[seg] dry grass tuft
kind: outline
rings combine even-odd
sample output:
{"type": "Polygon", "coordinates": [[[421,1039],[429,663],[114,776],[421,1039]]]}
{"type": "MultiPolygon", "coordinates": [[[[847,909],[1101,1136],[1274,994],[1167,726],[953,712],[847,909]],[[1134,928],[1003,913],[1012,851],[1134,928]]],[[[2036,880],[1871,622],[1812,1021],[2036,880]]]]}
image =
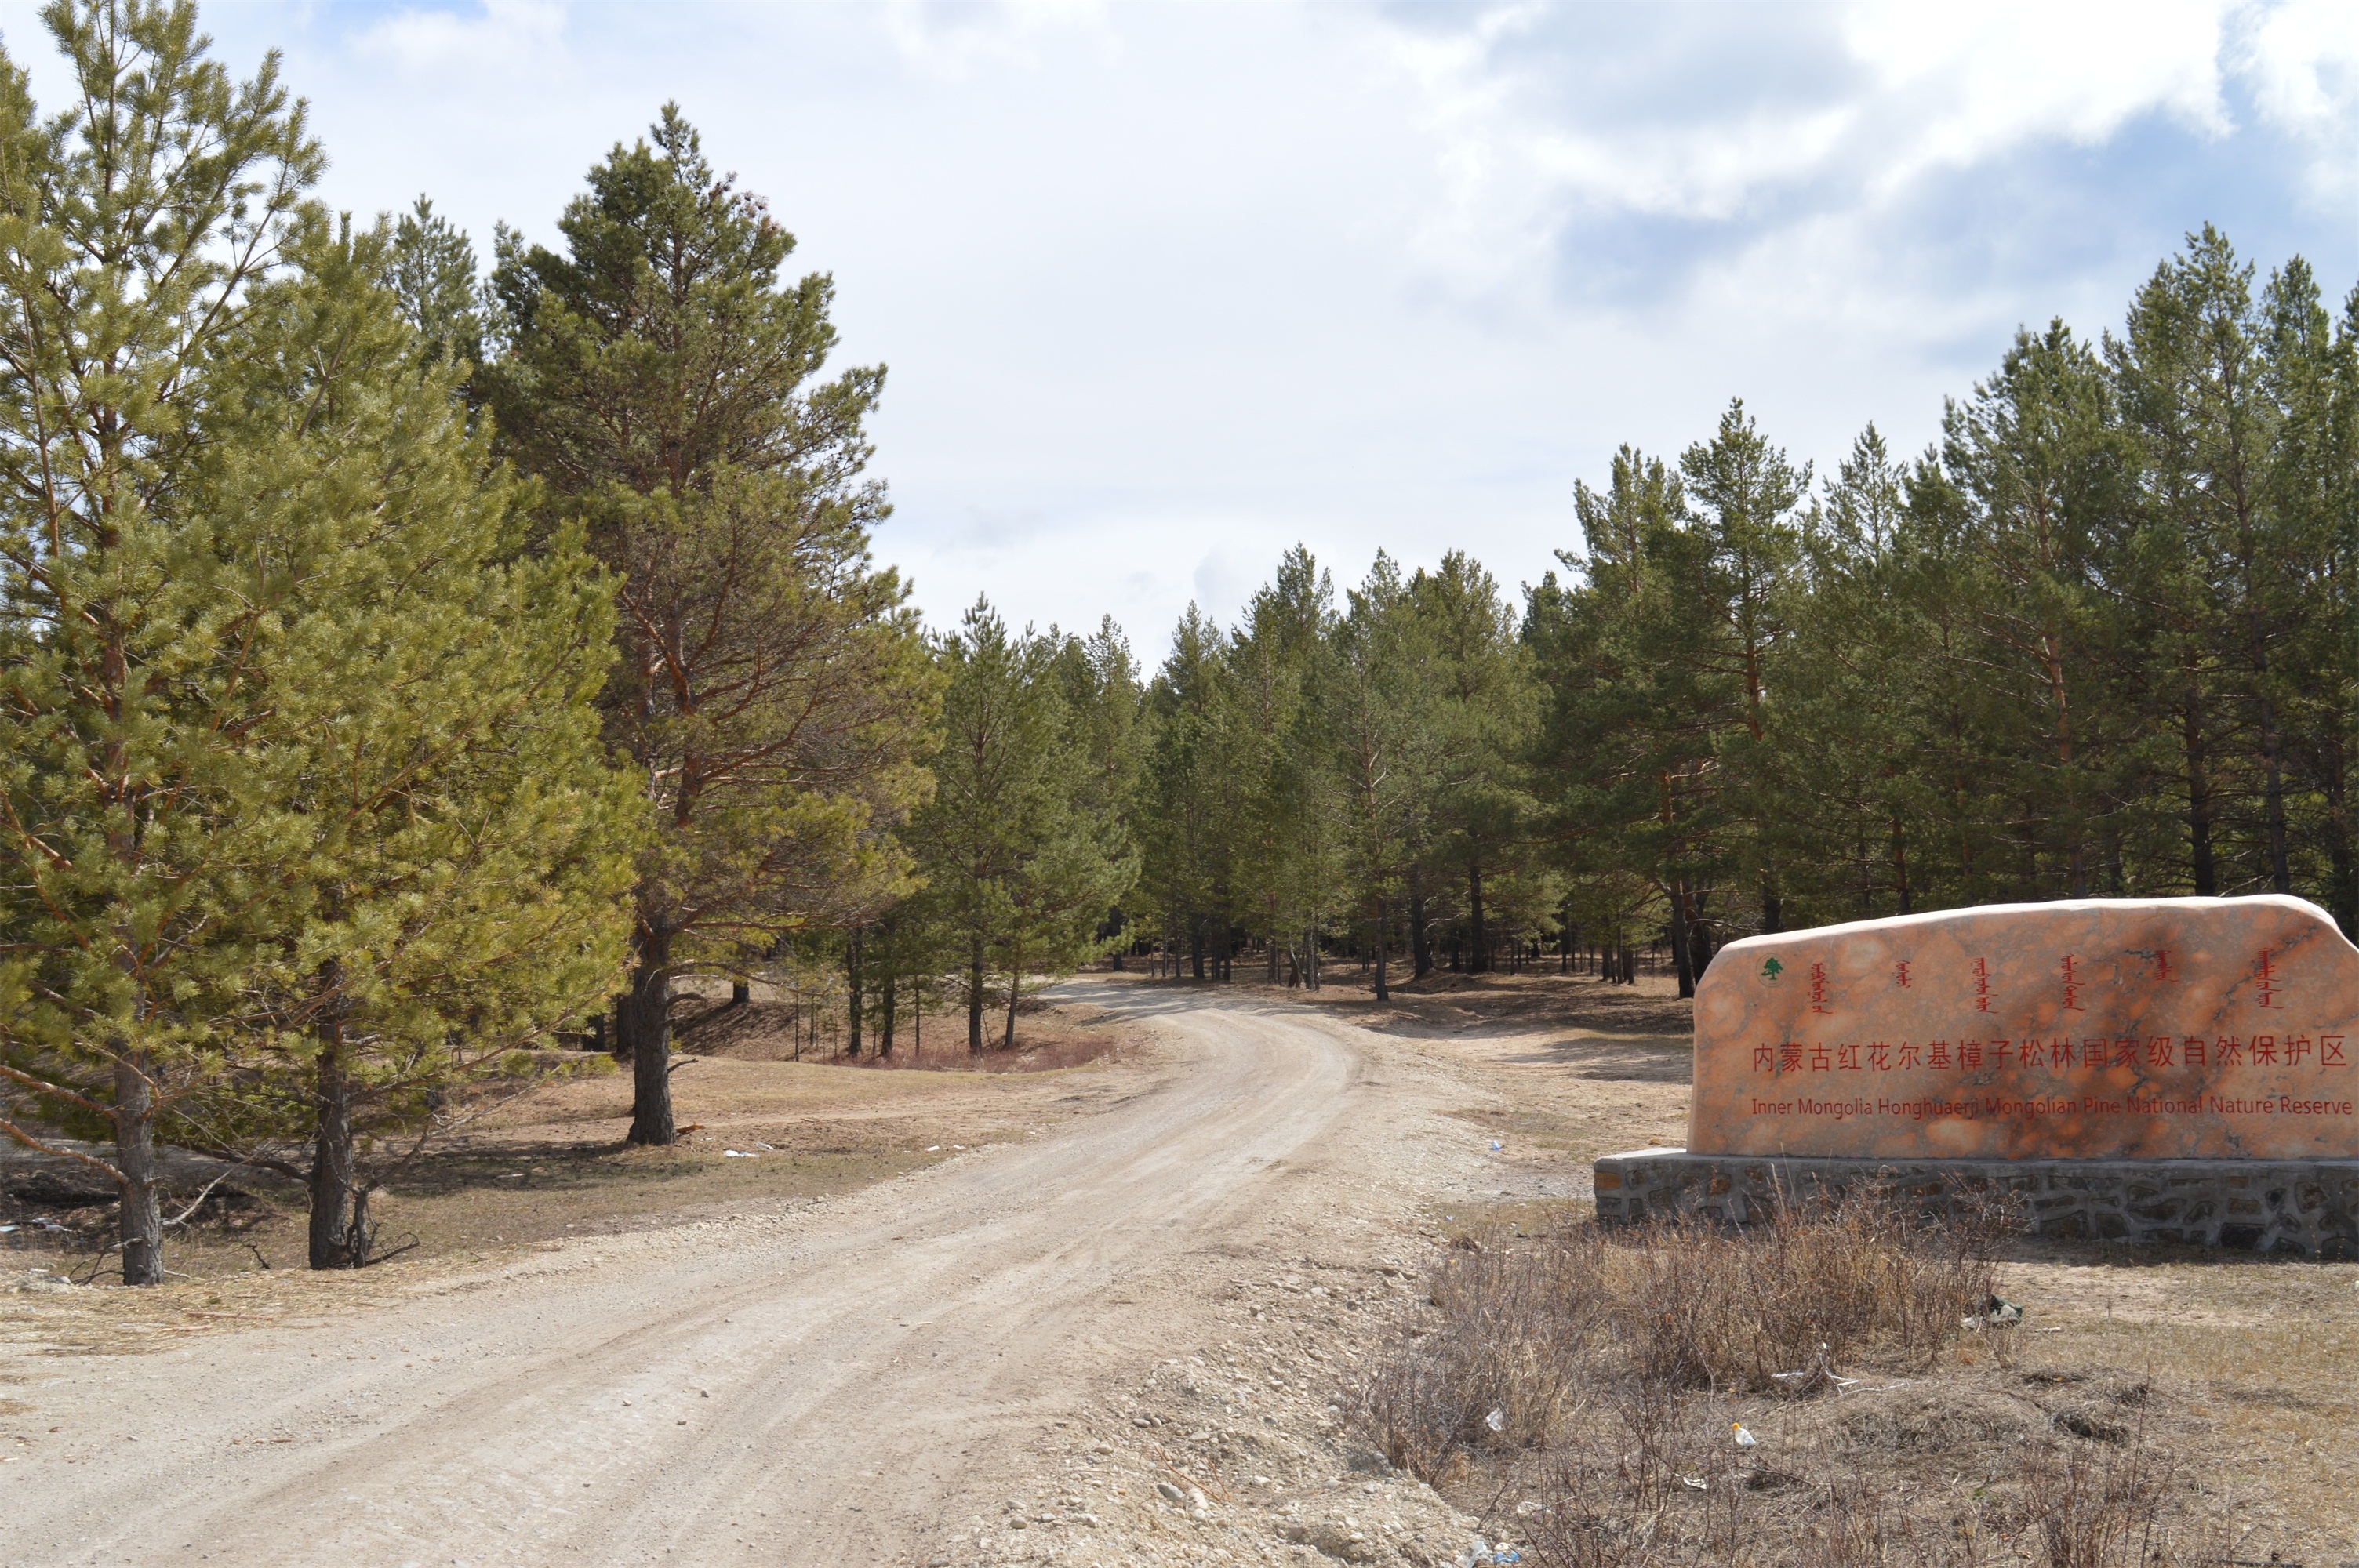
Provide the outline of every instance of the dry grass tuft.
{"type": "Polygon", "coordinates": [[[1988,1325],[2000,1221],[1929,1222],[1912,1207],[1867,1195],[1825,1210],[1784,1212],[1756,1228],[1569,1227],[1538,1237],[1470,1236],[1436,1269],[1427,1305],[1354,1390],[1353,1422],[1385,1457],[1479,1509],[1539,1568],[1795,1568],[1879,1564],[1934,1567],[2151,1568],[2218,1557],[2219,1544],[2186,1521],[2198,1491],[2159,1442],[2168,1397],[2148,1379],[2017,1365],[2020,1329],[1988,1325]]]}

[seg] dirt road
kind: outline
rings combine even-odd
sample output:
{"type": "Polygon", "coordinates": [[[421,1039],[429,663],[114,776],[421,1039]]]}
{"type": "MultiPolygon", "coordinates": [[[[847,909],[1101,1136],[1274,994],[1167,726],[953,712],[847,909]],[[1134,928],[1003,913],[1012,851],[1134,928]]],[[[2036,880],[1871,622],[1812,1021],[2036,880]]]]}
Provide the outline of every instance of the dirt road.
{"type": "MultiPolygon", "coordinates": [[[[1119,1485],[1117,1444],[1145,1442],[1166,1420],[1132,1411],[1159,1369],[1237,1362],[1235,1333],[1264,1316],[1249,1293],[1263,1285],[1326,1310],[1336,1325],[1400,1280],[1420,1204],[1485,1183],[1481,1142],[1437,1114],[1471,1092],[1445,1068],[1396,1044],[1281,1003],[1082,981],[1103,1004],[1148,1020],[1166,1043],[1161,1063],[1114,1109],[834,1201],[650,1235],[576,1241],[451,1291],[316,1326],[231,1333],[152,1355],[16,1362],[9,1370],[23,1441],[0,1466],[0,1563],[361,1564],[959,1563],[1050,1546],[1044,1523],[1019,1536],[1036,1497],[1064,1487],[1065,1560],[1203,1562],[1173,1525],[1222,1533],[1246,1561],[1297,1552],[1272,1517],[1224,1522],[1232,1498],[1158,1500],[1148,1466],[1119,1485]],[[1332,1287],[1271,1279],[1282,1268],[1332,1269],[1332,1287]]],[[[1275,1364],[1195,1397],[1248,1441],[1294,1442],[1301,1487],[1335,1466],[1308,1456],[1332,1384],[1275,1364]]]]}

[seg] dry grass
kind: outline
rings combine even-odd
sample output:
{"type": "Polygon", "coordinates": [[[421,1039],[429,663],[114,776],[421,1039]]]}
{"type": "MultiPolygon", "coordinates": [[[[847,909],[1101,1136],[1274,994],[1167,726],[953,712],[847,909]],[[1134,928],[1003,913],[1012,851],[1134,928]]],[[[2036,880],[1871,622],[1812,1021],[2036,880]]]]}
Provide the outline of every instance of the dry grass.
{"type": "Polygon", "coordinates": [[[2180,1459],[2177,1440],[2197,1429],[2179,1400],[2146,1377],[2029,1365],[2026,1330],[1985,1325],[2003,1227],[1990,1222],[1933,1225],[1896,1206],[1864,1200],[1738,1232],[1706,1228],[1603,1229],[1583,1221],[1533,1237],[1467,1236],[1434,1276],[1428,1303],[1362,1379],[1353,1413],[1360,1432],[1389,1458],[1482,1512],[1536,1564],[1585,1568],[1808,1568],[1848,1564],[2117,1568],[2217,1562],[2230,1550],[2212,1522],[2216,1487],[2180,1459]]]}
{"type": "MultiPolygon", "coordinates": [[[[377,1278],[445,1261],[469,1267],[516,1248],[673,1226],[855,1189],[991,1143],[1023,1137],[1126,1093],[1121,1065],[1138,1039],[1094,1022],[1095,1010],[1057,1010],[1034,1020],[1045,1045],[1079,1039],[1101,1043],[1079,1056],[1103,1064],[1068,1073],[1038,1057],[1015,1072],[985,1072],[960,1058],[950,1071],[873,1072],[853,1063],[691,1055],[672,1079],[680,1142],[651,1150],[624,1144],[633,1091],[627,1072],[595,1071],[542,1083],[436,1143],[378,1194],[374,1206],[388,1247],[415,1239],[417,1249],[368,1272],[377,1278]]],[[[76,1172],[0,1151],[0,1222],[20,1227],[0,1235],[0,1311],[60,1308],[65,1297],[5,1294],[37,1269],[70,1278],[104,1278],[103,1249],[116,1226],[115,1195],[76,1172]]],[[[221,1184],[203,1210],[168,1236],[166,1264],[176,1279],[212,1290],[234,1276],[301,1271],[306,1197],[299,1183],[262,1171],[245,1171],[221,1184]]],[[[177,1214],[212,1174],[194,1168],[168,1183],[167,1211],[177,1214]]],[[[607,1066],[606,1057],[569,1053],[571,1063],[607,1066]]]]}

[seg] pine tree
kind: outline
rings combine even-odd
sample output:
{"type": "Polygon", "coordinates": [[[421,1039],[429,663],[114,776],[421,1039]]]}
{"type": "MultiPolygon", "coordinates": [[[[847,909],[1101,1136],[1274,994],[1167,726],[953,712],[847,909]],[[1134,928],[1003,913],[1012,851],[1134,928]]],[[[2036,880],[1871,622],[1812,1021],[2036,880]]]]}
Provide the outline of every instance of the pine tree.
{"type": "Polygon", "coordinates": [[[467,234],[434,211],[430,200],[422,195],[395,226],[386,279],[403,314],[419,336],[421,358],[427,365],[453,365],[467,373],[484,360],[486,346],[483,291],[478,281],[476,254],[467,234]]]}
{"type": "Polygon", "coordinates": [[[603,700],[608,741],[637,768],[656,834],[636,887],[631,989],[614,1004],[618,1038],[635,1062],[634,1142],[665,1145],[675,1138],[669,1082],[669,1016],[674,976],[701,965],[734,973],[796,928],[860,926],[906,892],[908,862],[889,831],[925,794],[921,758],[937,697],[922,640],[898,576],[870,562],[870,530],[887,514],[880,485],[860,479],[871,452],[862,428],[883,386],[881,367],[815,381],[835,341],[825,276],[782,287],[778,274],[794,243],[760,201],[713,173],[693,129],[669,105],[647,142],[614,148],[560,220],[565,254],[503,237],[494,277],[506,351],[474,377],[510,456],[549,488],[550,518],[582,518],[592,551],[619,579],[619,664],[603,700]]]}
{"type": "MultiPolygon", "coordinates": [[[[122,1192],[120,1243],[126,1283],[158,1283],[162,1271],[154,1141],[158,1117],[221,1069],[261,946],[300,912],[305,884],[285,874],[303,856],[299,749],[287,743],[282,700],[302,682],[281,631],[283,614],[333,572],[350,518],[318,519],[273,505],[230,512],[215,499],[293,476],[247,471],[263,458],[219,437],[227,410],[217,383],[257,291],[297,235],[325,222],[303,196],[323,160],[269,59],[243,85],[206,55],[190,5],[52,4],[42,19],[75,73],[76,112],[39,120],[21,66],[0,62],[0,795],[9,827],[0,843],[0,1073],[31,1095],[32,1113],[114,1142],[113,1159],[82,1155],[122,1192]]],[[[24,1113],[5,1112],[5,1130],[21,1142],[42,1144],[24,1113]]]]}
{"type": "Polygon", "coordinates": [[[2359,744],[2359,288],[2350,295],[2339,330],[2324,307],[2309,265],[2297,256],[2272,276],[2265,296],[2267,391],[2281,414],[2267,479],[2269,503],[2279,517],[2299,596],[2287,606],[2291,621],[2287,675],[2288,752],[2307,795],[2315,801],[2315,838],[2325,861],[2308,874],[2346,935],[2359,932],[2359,846],[2354,846],[2352,792],[2354,744],[2359,744]]]}
{"type": "Polygon", "coordinates": [[[2112,774],[2124,722],[2104,705],[2114,604],[2098,589],[2095,571],[2104,530],[2127,508],[2123,481],[2136,470],[2097,357],[2059,321],[2038,337],[2020,332],[1995,377],[1946,416],[1942,462],[1967,511],[1982,572],[1970,606],[1996,733],[1990,740],[2008,769],[2005,786],[2017,824],[2012,871],[2021,893],[2089,897],[2114,793],[2112,774]]]}
{"type": "Polygon", "coordinates": [[[1234,832],[1233,856],[1237,909],[1266,942],[1269,980],[1318,988],[1321,945],[1343,875],[1333,827],[1342,818],[1333,797],[1337,783],[1323,752],[1319,727],[1334,611],[1332,582],[1304,547],[1288,550],[1271,583],[1256,594],[1224,653],[1223,763],[1234,792],[1225,810],[1234,832]]]}
{"type": "Polygon", "coordinates": [[[1431,777],[1439,761],[1434,725],[1440,694],[1412,589],[1387,556],[1380,552],[1363,584],[1347,595],[1347,610],[1335,624],[1323,724],[1330,749],[1329,764],[1338,775],[1345,866],[1367,921],[1366,935],[1374,954],[1374,990],[1377,1001],[1389,1000],[1388,954],[1395,893],[1404,885],[1432,802],[1431,777]]]}
{"type": "MultiPolygon", "coordinates": [[[[1534,655],[1542,693],[1539,731],[1535,742],[1537,792],[1546,803],[1549,831],[1578,882],[1574,902],[1584,923],[1609,935],[1615,949],[1643,924],[1650,900],[1679,905],[1681,932],[1703,919],[1725,864],[1725,841],[1717,810],[1710,729],[1697,716],[1708,707],[1694,663],[1667,656],[1688,641],[1681,600],[1671,592],[1669,547],[1687,507],[1679,474],[1661,461],[1625,446],[1614,458],[1605,492],[1579,483],[1574,496],[1585,552],[1559,558],[1585,579],[1571,588],[1545,578],[1527,608],[1522,639],[1534,655]]],[[[1683,982],[1692,982],[1692,960],[1680,966],[1683,982]]]]}
{"type": "Polygon", "coordinates": [[[1136,822],[1142,858],[1141,894],[1168,953],[1183,935],[1190,950],[1193,979],[1204,979],[1208,938],[1216,932],[1225,955],[1234,919],[1229,801],[1234,776],[1223,763],[1230,742],[1231,699],[1225,688],[1224,642],[1217,628],[1191,603],[1174,633],[1171,651],[1152,684],[1147,699],[1153,732],[1143,764],[1136,822]]]}
{"type": "Polygon", "coordinates": [[[225,445],[251,455],[240,472],[260,482],[219,496],[222,511],[337,519],[348,545],[282,617],[288,665],[277,718],[306,759],[294,818],[306,832],[301,873],[312,889],[305,912],[249,983],[279,1059],[184,1108],[192,1136],[222,1141],[224,1113],[275,1110],[299,1122],[310,1145],[310,1259],[313,1268],[359,1268],[372,1258],[369,1196],[388,1173],[362,1152],[389,1134],[414,1154],[451,1119],[458,1090],[592,1001],[622,970],[637,814],[629,780],[605,766],[593,702],[611,661],[612,595],[571,531],[528,558],[514,483],[490,465],[485,437],[467,431],[452,366],[429,351],[384,286],[394,247],[382,232],[297,247],[298,271],[261,289],[216,378],[225,445]]]}
{"type": "MultiPolygon", "coordinates": [[[[1712,442],[1691,445],[1680,462],[1690,512],[1685,527],[1663,538],[1673,594],[1688,600],[1696,638],[1672,654],[1690,665],[1701,688],[1713,691],[1727,706],[1712,719],[1720,811],[1732,828],[1743,874],[1757,887],[1763,931],[1781,930],[1792,796],[1786,753],[1771,697],[1779,683],[1778,663],[1791,641],[1803,533],[1796,513],[1810,489],[1810,468],[1796,469],[1764,438],[1739,401],[1731,403],[1712,442]]],[[[1673,943],[1685,954],[1687,922],[1694,916],[1677,893],[1672,894],[1673,943]]]]}
{"type": "MultiPolygon", "coordinates": [[[[1510,882],[1529,883],[1537,802],[1529,791],[1527,766],[1537,708],[1529,651],[1519,638],[1515,614],[1502,600],[1493,577],[1462,551],[1446,552],[1436,571],[1419,571],[1407,587],[1421,638],[1434,663],[1419,754],[1430,761],[1425,778],[1425,862],[1452,869],[1466,889],[1468,968],[1475,972],[1488,968],[1496,934],[1527,922],[1519,915],[1503,927],[1493,918],[1510,882]]],[[[1535,887],[1515,901],[1523,906],[1556,902],[1535,887]]]]}
{"type": "MultiPolygon", "coordinates": [[[[1113,826],[1125,844],[1136,846],[1138,838],[1136,814],[1149,723],[1130,644],[1109,615],[1089,637],[1050,634],[1058,643],[1052,676],[1067,714],[1068,744],[1084,762],[1088,773],[1077,785],[1076,806],[1093,820],[1113,826]]],[[[1115,906],[1104,912],[1107,939],[1120,935],[1130,926],[1130,911],[1115,906]]],[[[1118,968],[1127,938],[1112,949],[1118,968]]]]}
{"type": "Polygon", "coordinates": [[[935,759],[936,794],[911,823],[910,835],[928,886],[919,905],[962,972],[971,1053],[984,1049],[985,1011],[1000,997],[1006,1003],[1003,1045],[1015,1044],[1017,1006],[1037,976],[1067,974],[1118,939],[1098,935],[1104,915],[1134,884],[1137,868],[1122,823],[1092,804],[1106,778],[1103,762],[1092,751],[1087,715],[1075,715],[1060,688],[1060,637],[1011,633],[986,601],[979,601],[936,646],[945,674],[941,747],[935,759]]]}

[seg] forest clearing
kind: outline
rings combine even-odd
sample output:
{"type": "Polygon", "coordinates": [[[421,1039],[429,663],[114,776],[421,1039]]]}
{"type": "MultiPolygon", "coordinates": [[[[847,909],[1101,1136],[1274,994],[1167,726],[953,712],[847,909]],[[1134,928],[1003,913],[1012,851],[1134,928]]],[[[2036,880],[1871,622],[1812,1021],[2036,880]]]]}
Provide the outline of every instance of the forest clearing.
{"type": "MultiPolygon", "coordinates": [[[[2192,1066],[2321,1160],[2359,1152],[2341,1071],[2359,1014],[2359,341],[2349,30],[2280,0],[2134,29],[2195,52],[2169,93],[2084,94],[2117,49],[2005,31],[1992,81],[2059,60],[2066,107],[2007,121],[1956,53],[1906,70],[1852,13],[1636,7],[712,7],[474,5],[223,6],[219,49],[191,0],[49,0],[0,49],[0,1568],[66,1563],[1373,1563],[1411,1568],[2134,1568],[2359,1563],[2342,1460],[2359,1273],[2344,1263],[2030,1238],[2027,1199],[1932,1220],[1885,1198],[1762,1208],[1717,1168],[1685,1166],[1723,1228],[1591,1162],[1678,1144],[1716,1107],[1761,1119],[1680,1157],[1806,1157],[1801,1119],[1856,1119],[1867,1100],[1754,1094],[1804,1068],[1891,1088],[1879,1134],[2181,1115],[2192,1066]],[[1523,115],[1523,71],[1636,59],[1653,27],[1731,48],[1745,87],[1886,80],[1883,99],[1779,138],[1686,112],[1612,146],[1523,115]],[[2137,935],[1836,957],[1823,929],[2084,911],[2193,903],[2234,942],[2137,935]],[[1106,140],[1125,92],[1042,120],[1057,81],[1105,84],[1163,50],[1102,47],[1141,20],[1210,32],[1158,135],[1106,140]],[[1992,147],[2066,149],[2052,209],[1955,185],[1992,147]],[[1339,92],[1245,80],[1257,27],[1316,32],[1339,92]],[[2099,974],[2140,1005],[2206,998],[2152,1031],[2066,1031],[2099,974]],[[1930,1029],[2019,1002],[2005,1038],[1886,1042],[1901,993],[1930,1029]],[[866,50],[916,84],[894,114],[824,66],[866,50]],[[2130,177],[2089,149],[2161,126],[2198,141],[2130,177]],[[1269,237],[1295,224],[1345,248],[1293,271],[1269,237]],[[1950,1099],[1988,1052],[2023,1090],[1950,1099]],[[1655,143],[1712,176],[1661,200],[1655,143]],[[909,129],[991,80],[1000,111],[909,129]],[[593,48],[623,62],[598,92],[563,92],[593,48]],[[1247,135],[1206,103],[1297,115],[1247,135]]],[[[2221,1237],[2266,1201],[2318,1238],[2317,1172],[2204,1209],[2221,1237]]]]}
{"type": "MultiPolygon", "coordinates": [[[[1685,1120],[1684,1008],[1669,979],[1634,988],[1541,972],[1374,998],[1332,979],[1322,995],[1100,974],[1060,989],[1057,1005],[1133,1043],[1080,1069],[988,1076],[780,1065],[849,1086],[794,1100],[682,1074],[688,1119],[851,1146],[866,1126],[879,1153],[858,1173],[666,1151],[707,1173],[638,1188],[642,1214],[600,1233],[451,1249],[355,1273],[246,1270],[137,1292],[34,1288],[5,1297],[0,1452],[10,1563],[143,1559],[177,1530],[166,1560],[399,1562],[429,1548],[473,1562],[826,1562],[847,1551],[905,1563],[1311,1562],[1461,1563],[1476,1536],[1541,1563],[1588,1562],[1547,1528],[1566,1499],[1553,1467],[1580,1448],[1576,1407],[1549,1433],[1517,1423],[1401,1456],[1440,1488],[1380,1461],[1385,1429],[1368,1401],[1387,1373],[1467,1342],[1458,1282],[1585,1232],[1587,1161],[1599,1152],[1676,1141],[1685,1120]],[[239,1499],[295,1500],[304,1529],[282,1533],[239,1499]],[[160,1431],[132,1413],[160,1398],[190,1413],[160,1431]],[[988,1148],[910,1150],[961,1130],[988,1148]]],[[[1665,1455],[1703,1476],[1716,1460],[1679,1449],[1741,1420],[1793,1489],[1762,1492],[1752,1557],[1687,1555],[1669,1535],[1651,1562],[2049,1562],[2037,1519],[1991,1508],[1973,1558],[1957,1555],[1956,1508],[1978,1487],[2012,1498],[2034,1463],[2090,1469],[2135,1454],[2146,1477],[2091,1517],[2167,1526],[2167,1561],[2342,1562],[2351,1552],[2336,1445],[2359,1400],[2324,1369],[2348,1353],[2354,1267],[2149,1249],[2000,1240],[1990,1277],[2026,1321],[1886,1374],[1871,1342],[1832,1363],[1878,1391],[1723,1396],[1714,1420],[1665,1428],[1665,1455]],[[1826,1556],[1829,1519],[1883,1524],[1854,1557],[1826,1556]],[[1914,1558],[1889,1544],[1901,1519],[1929,1546],[1914,1558]],[[1850,1509],[1805,1506],[1832,1476],[1850,1509]]],[[[1527,1389],[1545,1389],[1548,1336],[1511,1313],[1481,1319],[1527,1389]]],[[[1502,1385],[1462,1358],[1440,1388],[1459,1408],[1502,1385]]],[[[537,1091],[563,1100],[601,1092],[611,1152],[621,1086],[613,1077],[537,1091]]],[[[504,1223],[523,1223],[530,1201],[502,1195],[504,1223]]]]}

